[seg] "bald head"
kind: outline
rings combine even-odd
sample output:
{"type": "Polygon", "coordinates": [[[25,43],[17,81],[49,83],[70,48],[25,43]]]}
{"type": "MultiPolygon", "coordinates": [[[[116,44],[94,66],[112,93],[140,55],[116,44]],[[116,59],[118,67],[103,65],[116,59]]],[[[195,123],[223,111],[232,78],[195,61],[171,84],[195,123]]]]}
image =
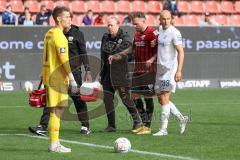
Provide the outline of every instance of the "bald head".
{"type": "Polygon", "coordinates": [[[163,10],[160,15],[160,21],[164,30],[165,30],[170,27],[171,23],[171,13],[167,10],[163,10]]]}
{"type": "Polygon", "coordinates": [[[160,16],[170,16],[171,18],[171,12],[167,10],[163,10],[160,14],[160,16]]]}

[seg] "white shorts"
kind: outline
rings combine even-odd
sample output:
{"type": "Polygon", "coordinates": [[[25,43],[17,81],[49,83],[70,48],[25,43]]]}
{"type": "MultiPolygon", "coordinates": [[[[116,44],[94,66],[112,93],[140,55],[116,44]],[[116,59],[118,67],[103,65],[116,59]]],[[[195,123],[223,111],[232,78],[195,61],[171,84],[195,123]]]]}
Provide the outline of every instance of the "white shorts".
{"type": "Polygon", "coordinates": [[[159,94],[160,93],[164,91],[169,91],[174,93],[176,89],[176,85],[175,76],[177,68],[178,67],[172,67],[172,68],[167,70],[166,72],[162,74],[159,72],[158,71],[156,75],[155,88],[155,93],[159,94]]]}

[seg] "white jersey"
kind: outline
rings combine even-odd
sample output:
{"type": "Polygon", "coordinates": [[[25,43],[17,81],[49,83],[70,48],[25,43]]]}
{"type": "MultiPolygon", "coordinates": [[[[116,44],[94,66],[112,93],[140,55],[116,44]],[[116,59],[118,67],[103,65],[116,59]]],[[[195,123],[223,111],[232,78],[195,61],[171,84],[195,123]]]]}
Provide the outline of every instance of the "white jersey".
{"type": "Polygon", "coordinates": [[[182,43],[182,37],[180,33],[174,26],[170,26],[167,30],[163,30],[162,27],[159,27],[158,45],[157,62],[157,71],[155,85],[155,91],[156,93],[160,93],[163,91],[168,91],[175,92],[176,86],[175,76],[177,69],[178,65],[177,56],[178,56],[177,51],[175,47],[175,45],[181,45],[182,43]]]}
{"type": "Polygon", "coordinates": [[[163,30],[162,26],[160,26],[159,29],[158,43],[157,62],[158,65],[165,67],[168,69],[170,69],[173,67],[177,67],[177,51],[175,47],[175,45],[182,45],[182,38],[181,34],[178,29],[177,30],[174,26],[170,26],[167,30],[163,30]]]}

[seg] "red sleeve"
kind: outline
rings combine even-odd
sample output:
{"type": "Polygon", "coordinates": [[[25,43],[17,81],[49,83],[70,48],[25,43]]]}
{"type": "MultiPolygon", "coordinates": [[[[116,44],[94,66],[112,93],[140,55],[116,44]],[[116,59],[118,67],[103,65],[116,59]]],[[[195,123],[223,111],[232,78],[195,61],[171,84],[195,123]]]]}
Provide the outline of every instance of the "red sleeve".
{"type": "Polygon", "coordinates": [[[149,32],[149,38],[150,42],[152,40],[154,40],[158,38],[158,31],[153,28],[151,28],[151,30],[149,32]]]}

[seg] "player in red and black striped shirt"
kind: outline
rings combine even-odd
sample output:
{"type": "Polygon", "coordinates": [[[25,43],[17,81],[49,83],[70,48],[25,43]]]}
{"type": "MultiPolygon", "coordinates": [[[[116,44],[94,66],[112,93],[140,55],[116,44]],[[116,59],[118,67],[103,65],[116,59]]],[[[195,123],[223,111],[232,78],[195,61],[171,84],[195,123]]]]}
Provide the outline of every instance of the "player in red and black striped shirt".
{"type": "Polygon", "coordinates": [[[133,16],[133,26],[135,27],[136,33],[134,37],[133,44],[133,48],[135,52],[135,64],[133,78],[132,82],[133,88],[133,97],[135,100],[136,105],[143,121],[144,125],[141,129],[136,131],[138,135],[139,134],[151,134],[151,129],[150,129],[153,111],[154,109],[153,100],[151,96],[145,96],[149,94],[154,95],[154,89],[156,70],[156,65],[153,63],[147,66],[149,59],[156,59],[157,47],[152,47],[150,42],[157,39],[158,35],[158,31],[151,27],[147,26],[146,21],[145,15],[142,13],[134,13],[133,16]],[[145,110],[143,102],[141,99],[141,94],[145,95],[144,98],[146,104],[146,108],[145,110]]]}

